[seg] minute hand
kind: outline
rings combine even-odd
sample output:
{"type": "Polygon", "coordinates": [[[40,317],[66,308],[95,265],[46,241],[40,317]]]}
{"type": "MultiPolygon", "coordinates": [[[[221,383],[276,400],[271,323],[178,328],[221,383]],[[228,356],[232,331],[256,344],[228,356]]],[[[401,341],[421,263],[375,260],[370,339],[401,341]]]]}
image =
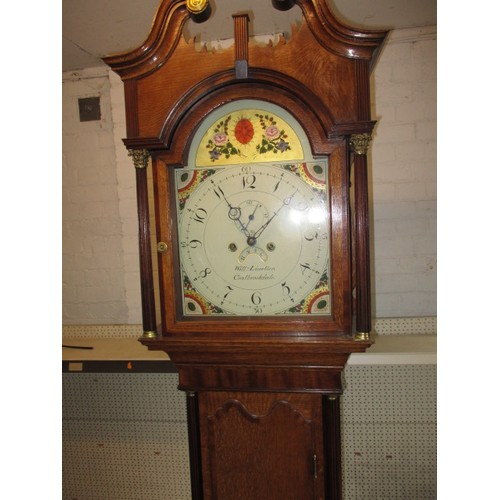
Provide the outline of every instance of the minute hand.
{"type": "Polygon", "coordinates": [[[274,213],[270,219],[266,222],[253,234],[253,239],[257,239],[271,222],[278,214],[284,206],[289,205],[293,197],[294,197],[298,190],[296,190],[292,195],[284,199],[282,204],[274,213]]]}

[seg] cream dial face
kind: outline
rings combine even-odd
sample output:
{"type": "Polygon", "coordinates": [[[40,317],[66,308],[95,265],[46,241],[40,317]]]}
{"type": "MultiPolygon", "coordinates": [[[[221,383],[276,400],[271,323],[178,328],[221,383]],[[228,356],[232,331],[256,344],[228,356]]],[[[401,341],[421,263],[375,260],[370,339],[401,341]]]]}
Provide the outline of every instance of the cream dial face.
{"type": "Polygon", "coordinates": [[[248,316],[293,314],[298,315],[330,315],[330,279],[329,272],[330,250],[329,210],[327,200],[327,162],[291,164],[253,164],[214,168],[192,169],[183,168],[176,171],[178,233],[184,315],[191,316],[211,314],[248,316]]]}

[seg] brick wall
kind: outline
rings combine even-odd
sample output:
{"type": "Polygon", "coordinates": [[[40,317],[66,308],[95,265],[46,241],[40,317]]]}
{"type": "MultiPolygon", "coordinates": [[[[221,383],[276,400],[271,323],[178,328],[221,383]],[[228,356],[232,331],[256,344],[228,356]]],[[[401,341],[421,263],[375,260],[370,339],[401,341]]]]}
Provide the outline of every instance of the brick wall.
{"type": "Polygon", "coordinates": [[[379,317],[436,316],[436,308],[436,27],[426,27],[393,31],[381,54],[372,77],[372,115],[378,121],[373,138],[371,160],[373,191],[372,207],[373,211],[372,235],[374,314],[379,317]]]}
{"type": "MultiPolygon", "coordinates": [[[[381,53],[372,78],[372,97],[373,117],[378,121],[370,154],[372,195],[372,261],[374,314],[379,317],[435,316],[436,310],[436,27],[428,27],[393,31],[381,53]]],[[[122,83],[116,74],[100,69],[82,71],[63,74],[63,324],[141,323],[135,187],[135,170],[121,140],[125,135],[125,118],[122,83]],[[101,95],[101,122],[78,122],[78,98],[101,95]]]]}
{"type": "Polygon", "coordinates": [[[62,192],[63,219],[62,224],[63,324],[121,323],[127,320],[126,288],[124,279],[123,224],[119,209],[114,128],[111,114],[110,83],[106,69],[91,69],[63,74],[62,102],[62,151],[63,155],[62,192]],[[100,97],[101,120],[80,122],[78,98],[100,97]]]}

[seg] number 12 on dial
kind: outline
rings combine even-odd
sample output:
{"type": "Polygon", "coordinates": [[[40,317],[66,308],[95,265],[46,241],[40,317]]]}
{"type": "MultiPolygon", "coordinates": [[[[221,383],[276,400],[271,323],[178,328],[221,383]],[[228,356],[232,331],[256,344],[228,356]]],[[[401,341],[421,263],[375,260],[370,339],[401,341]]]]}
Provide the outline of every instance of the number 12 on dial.
{"type": "Polygon", "coordinates": [[[175,172],[179,250],[181,270],[183,311],[185,316],[217,315],[244,316],[267,315],[329,315],[331,310],[330,255],[330,217],[328,199],[328,176],[326,160],[294,164],[255,164],[196,169],[182,168],[175,172]]]}

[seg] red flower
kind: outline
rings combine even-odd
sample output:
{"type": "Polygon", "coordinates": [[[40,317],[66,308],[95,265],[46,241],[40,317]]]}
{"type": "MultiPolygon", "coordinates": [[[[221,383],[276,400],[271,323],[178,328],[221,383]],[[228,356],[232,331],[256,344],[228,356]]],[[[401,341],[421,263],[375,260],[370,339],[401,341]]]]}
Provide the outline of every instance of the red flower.
{"type": "Polygon", "coordinates": [[[252,123],[247,118],[243,118],[238,121],[235,127],[234,135],[237,140],[242,144],[246,144],[251,141],[254,135],[254,129],[252,123]]]}

